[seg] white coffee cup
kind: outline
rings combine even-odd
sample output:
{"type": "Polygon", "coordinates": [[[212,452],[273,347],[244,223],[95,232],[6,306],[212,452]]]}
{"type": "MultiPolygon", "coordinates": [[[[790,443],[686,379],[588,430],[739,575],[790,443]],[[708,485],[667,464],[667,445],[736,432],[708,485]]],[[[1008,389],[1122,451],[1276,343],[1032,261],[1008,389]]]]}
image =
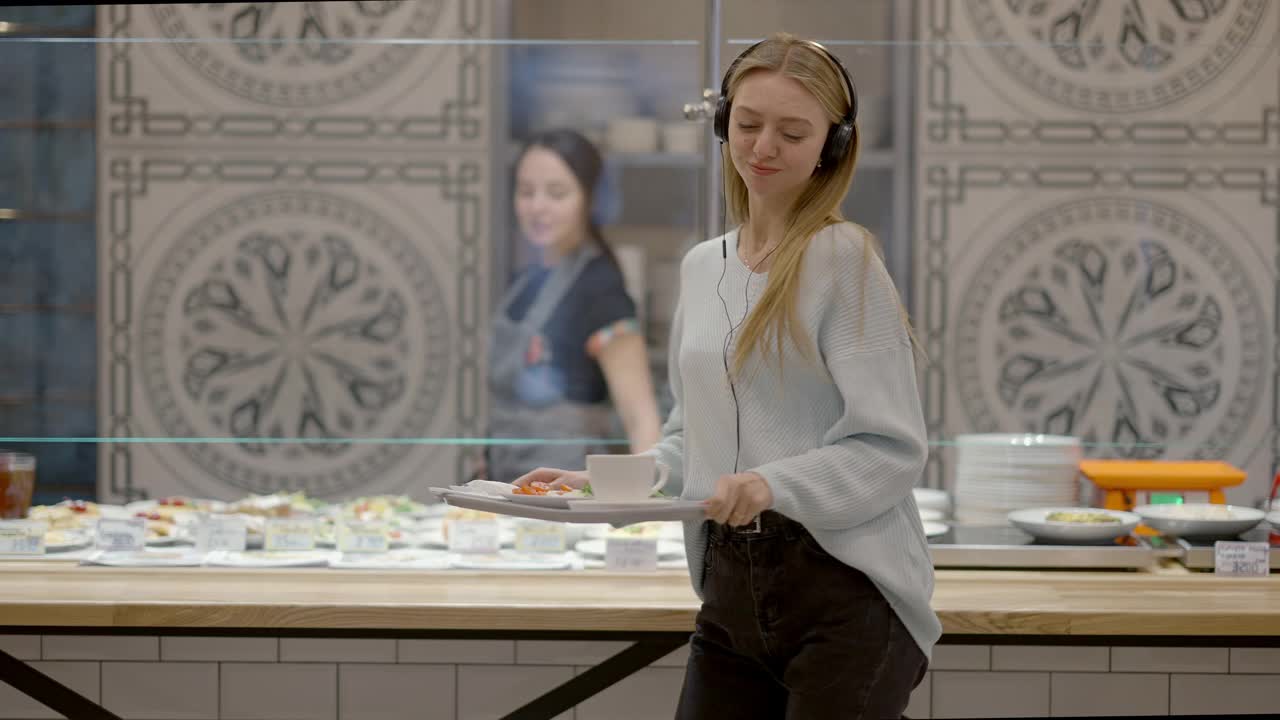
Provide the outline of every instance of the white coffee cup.
{"type": "Polygon", "coordinates": [[[655,457],[648,455],[588,455],[585,461],[594,499],[605,502],[632,502],[645,500],[666,485],[669,474],[668,467],[657,465],[655,457]],[[655,470],[659,478],[654,482],[655,470]]]}

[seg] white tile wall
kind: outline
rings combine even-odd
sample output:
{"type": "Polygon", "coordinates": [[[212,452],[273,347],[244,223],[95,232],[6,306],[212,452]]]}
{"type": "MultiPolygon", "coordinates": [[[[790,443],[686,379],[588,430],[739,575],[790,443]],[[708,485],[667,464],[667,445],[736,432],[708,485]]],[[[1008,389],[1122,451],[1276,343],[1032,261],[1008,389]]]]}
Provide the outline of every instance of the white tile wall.
{"type": "Polygon", "coordinates": [[[925,677],[912,693],[905,715],[913,720],[917,718],[932,718],[931,711],[932,677],[932,673],[926,673],[925,677]]]}
{"type": "Polygon", "coordinates": [[[1227,648],[1165,647],[1113,647],[1111,653],[1111,671],[1116,672],[1147,672],[1224,673],[1229,671],[1229,652],[1227,648]]]}
{"type": "Polygon", "coordinates": [[[41,635],[0,635],[0,650],[20,660],[41,660],[41,635]]]}
{"type": "Polygon", "coordinates": [[[1275,713],[1280,711],[1280,676],[1249,675],[1173,674],[1170,678],[1170,714],[1199,714],[1214,715],[1275,713]]]}
{"type": "Polygon", "coordinates": [[[1280,648],[1232,648],[1230,652],[1230,672],[1235,673],[1269,673],[1280,674],[1280,648]]]}
{"type": "Polygon", "coordinates": [[[991,670],[1031,671],[1092,672],[1107,672],[1109,668],[1109,647],[1032,646],[992,646],[991,651],[991,670]]]}
{"type": "Polygon", "coordinates": [[[278,660],[280,639],[271,637],[162,637],[160,646],[161,660],[168,661],[273,662],[278,660]]]}
{"type": "Polygon", "coordinates": [[[281,638],[280,643],[280,661],[285,662],[347,662],[394,663],[396,659],[396,641],[392,639],[339,639],[317,638],[281,638]]]}
{"type": "MultiPolygon", "coordinates": [[[[457,698],[458,720],[486,720],[503,716],[574,676],[572,666],[460,665],[458,669],[457,698]]],[[[572,720],[573,712],[562,714],[557,720],[572,720]]]]}
{"type": "Polygon", "coordinates": [[[1046,717],[1049,712],[1050,673],[1010,672],[937,671],[932,674],[932,717],[959,718],[986,717],[1046,717]]]}
{"type": "MultiPolygon", "coordinates": [[[[84,697],[95,702],[100,702],[99,688],[100,674],[99,662],[32,662],[31,666],[84,697]]],[[[0,681],[0,718],[21,718],[27,720],[62,717],[5,683],[0,681]]]]}
{"type": "Polygon", "coordinates": [[[136,720],[215,720],[219,717],[218,696],[218,665],[214,663],[177,662],[171,663],[136,662],[104,662],[101,669],[102,705],[119,716],[136,720]]]}
{"type": "Polygon", "coordinates": [[[220,701],[222,720],[337,720],[337,666],[333,664],[292,663],[288,664],[224,663],[221,667],[220,701]]]}
{"type": "Polygon", "coordinates": [[[1073,672],[1052,673],[1051,684],[1051,712],[1053,716],[1114,716],[1167,715],[1169,711],[1169,676],[1165,674],[1074,673],[1073,672]]]}
{"type": "Polygon", "coordinates": [[[339,666],[338,675],[339,712],[341,720],[454,720],[456,712],[455,695],[456,667],[447,665],[344,664],[339,666]]]}
{"type": "Polygon", "coordinates": [[[43,658],[49,660],[107,660],[130,661],[152,661],[159,660],[159,637],[127,637],[58,635],[60,636],[43,636],[43,658]]]}
{"type": "Polygon", "coordinates": [[[943,645],[935,645],[929,670],[988,670],[991,666],[991,646],[943,645]]]}
{"type": "Polygon", "coordinates": [[[517,664],[568,665],[597,665],[631,645],[625,642],[564,641],[516,641],[515,654],[517,664]]]}
{"type": "Polygon", "coordinates": [[[483,664],[511,664],[515,662],[515,642],[510,640],[398,640],[398,662],[414,663],[483,664]]]}
{"type": "Polygon", "coordinates": [[[684,677],[683,668],[650,668],[643,669],[576,707],[576,720],[667,720],[674,717],[684,677]]]}
{"type": "MultiPolygon", "coordinates": [[[[163,662],[53,662],[37,660],[41,643],[54,639],[57,652],[99,656],[145,654],[136,643],[86,643],[68,638],[0,636],[0,646],[20,653],[36,667],[127,718],[251,720],[425,718],[460,720],[500,717],[621,648],[624,643],[532,642],[516,642],[407,640],[394,643],[399,663],[369,661],[387,655],[387,645],[334,640],[294,644],[285,658],[335,658],[330,662],[277,662],[279,638],[164,638],[159,647],[163,662]],[[587,665],[549,664],[575,659],[587,665]]],[[[930,672],[912,696],[908,717],[1057,716],[1254,713],[1280,710],[1280,648],[1100,648],[939,645],[930,672]],[[1204,667],[1206,672],[1146,669],[1204,667]]],[[[597,718],[670,718],[677,703],[687,655],[687,645],[562,716],[562,720],[593,720],[597,718]]],[[[58,717],[0,682],[0,720],[58,717]]]]}

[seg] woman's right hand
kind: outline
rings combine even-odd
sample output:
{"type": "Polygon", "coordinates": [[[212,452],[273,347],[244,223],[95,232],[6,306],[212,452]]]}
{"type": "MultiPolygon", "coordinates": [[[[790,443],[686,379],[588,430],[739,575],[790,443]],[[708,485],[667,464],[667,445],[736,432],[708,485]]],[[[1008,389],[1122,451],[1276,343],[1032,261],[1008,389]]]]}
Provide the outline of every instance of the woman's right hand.
{"type": "Polygon", "coordinates": [[[589,477],[585,471],[570,471],[551,468],[538,468],[516,479],[512,484],[518,486],[560,487],[560,485],[565,485],[573,489],[582,490],[589,482],[589,477]]]}

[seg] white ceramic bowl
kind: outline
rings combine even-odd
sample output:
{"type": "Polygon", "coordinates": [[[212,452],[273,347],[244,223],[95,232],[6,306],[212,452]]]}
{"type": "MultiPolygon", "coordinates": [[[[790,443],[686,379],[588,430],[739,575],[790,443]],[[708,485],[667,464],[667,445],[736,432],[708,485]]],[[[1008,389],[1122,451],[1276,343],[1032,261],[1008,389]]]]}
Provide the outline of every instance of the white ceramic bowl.
{"type": "Polygon", "coordinates": [[[1009,523],[1039,540],[1056,543],[1073,544],[1084,543],[1089,544],[1104,543],[1129,534],[1139,525],[1142,519],[1134,513],[1103,509],[1078,507],[1046,507],[1016,510],[1007,514],[1009,523]],[[1104,514],[1115,518],[1119,522],[1105,523],[1079,523],[1047,520],[1047,516],[1056,512],[1084,512],[1104,514]]]}
{"type": "Polygon", "coordinates": [[[946,514],[950,509],[951,502],[949,494],[944,491],[930,488],[913,488],[913,494],[918,508],[922,510],[927,509],[938,510],[946,514]]]}
{"type": "Polygon", "coordinates": [[[1184,537],[1226,538],[1237,536],[1257,526],[1265,516],[1263,510],[1242,506],[1201,503],[1144,505],[1133,508],[1133,512],[1140,516],[1145,524],[1164,533],[1184,537]],[[1230,517],[1219,517],[1225,512],[1230,517]]]}

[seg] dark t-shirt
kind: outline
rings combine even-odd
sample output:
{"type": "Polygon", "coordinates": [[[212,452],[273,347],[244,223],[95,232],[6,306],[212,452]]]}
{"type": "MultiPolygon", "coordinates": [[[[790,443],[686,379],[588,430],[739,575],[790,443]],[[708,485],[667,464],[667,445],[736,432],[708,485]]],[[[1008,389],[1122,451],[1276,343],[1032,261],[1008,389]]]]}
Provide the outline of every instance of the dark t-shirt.
{"type": "MultiPolygon", "coordinates": [[[[617,332],[637,332],[635,304],[627,293],[623,276],[615,264],[603,254],[590,260],[551,313],[532,347],[524,349],[526,366],[545,365],[553,369],[558,384],[563,383],[565,399],[579,403],[599,403],[608,400],[608,388],[597,358],[599,352],[617,332]]],[[[505,309],[507,316],[516,323],[522,321],[543,285],[550,276],[551,268],[535,265],[524,271],[530,281],[505,309]]]]}

